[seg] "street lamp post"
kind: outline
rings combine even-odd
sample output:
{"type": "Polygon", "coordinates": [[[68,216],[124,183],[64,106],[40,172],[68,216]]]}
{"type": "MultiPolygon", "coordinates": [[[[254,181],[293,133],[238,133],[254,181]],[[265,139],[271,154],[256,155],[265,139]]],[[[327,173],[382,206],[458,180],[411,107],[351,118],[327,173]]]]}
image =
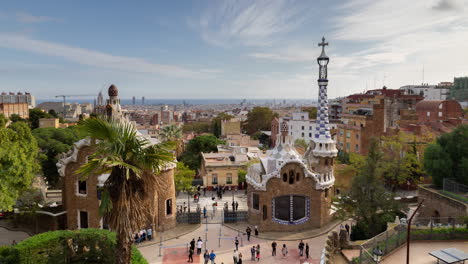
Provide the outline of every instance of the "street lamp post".
{"type": "Polygon", "coordinates": [[[422,199],[420,203],[418,205],[416,209],[411,216],[408,222],[407,231],[407,254],[406,263],[409,264],[410,248],[410,239],[411,223],[413,218],[416,214],[416,213],[420,208],[422,204],[424,201],[424,199],[422,199]]]}

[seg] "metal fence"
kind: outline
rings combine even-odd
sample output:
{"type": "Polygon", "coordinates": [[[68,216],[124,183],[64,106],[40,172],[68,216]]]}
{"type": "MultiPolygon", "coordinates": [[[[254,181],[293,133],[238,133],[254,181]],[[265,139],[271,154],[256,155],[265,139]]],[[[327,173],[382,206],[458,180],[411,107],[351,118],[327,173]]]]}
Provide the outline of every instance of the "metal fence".
{"type": "Polygon", "coordinates": [[[201,222],[201,216],[199,212],[186,212],[184,213],[177,213],[176,218],[177,223],[192,224],[200,224],[201,222]]]}
{"type": "MultiPolygon", "coordinates": [[[[465,239],[468,235],[466,231],[466,226],[462,219],[451,218],[447,217],[440,217],[438,218],[418,218],[412,223],[410,235],[411,240],[442,240],[465,239]]],[[[355,263],[361,263],[365,264],[370,263],[375,263],[373,256],[373,251],[377,248],[381,250],[384,256],[389,254],[397,248],[406,243],[407,235],[407,224],[403,221],[398,224],[394,224],[384,232],[364,242],[360,247],[360,254],[359,258],[354,260],[355,263]]]]}
{"type": "Polygon", "coordinates": [[[444,178],[443,181],[443,189],[441,192],[445,195],[450,196],[450,197],[464,202],[468,202],[468,186],[459,183],[455,181],[450,179],[444,178]]]}

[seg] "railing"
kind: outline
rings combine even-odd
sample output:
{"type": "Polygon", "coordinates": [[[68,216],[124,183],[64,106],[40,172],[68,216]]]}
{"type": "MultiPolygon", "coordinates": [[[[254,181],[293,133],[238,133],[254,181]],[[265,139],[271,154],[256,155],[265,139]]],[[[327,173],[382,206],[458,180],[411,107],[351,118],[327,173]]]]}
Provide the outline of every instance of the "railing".
{"type": "MultiPolygon", "coordinates": [[[[441,217],[437,218],[417,218],[411,226],[411,240],[436,240],[463,239],[468,237],[468,232],[465,225],[462,220],[448,217],[441,217]]],[[[360,255],[358,258],[353,260],[353,263],[361,263],[365,264],[370,263],[376,263],[373,258],[373,250],[378,247],[383,253],[383,257],[387,255],[397,248],[406,243],[407,233],[407,226],[403,218],[401,223],[395,225],[384,232],[364,242],[360,247],[360,255]]]]}

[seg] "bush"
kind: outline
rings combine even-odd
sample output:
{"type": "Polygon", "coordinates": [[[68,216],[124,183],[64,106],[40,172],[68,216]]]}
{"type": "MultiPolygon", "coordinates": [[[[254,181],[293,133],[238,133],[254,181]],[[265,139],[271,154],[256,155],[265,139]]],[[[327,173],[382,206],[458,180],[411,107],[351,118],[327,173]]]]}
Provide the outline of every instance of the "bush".
{"type": "Polygon", "coordinates": [[[414,240],[444,240],[461,239],[465,239],[468,235],[468,228],[452,228],[448,227],[450,228],[436,228],[430,229],[416,230],[412,231],[411,236],[414,240]]]}
{"type": "MultiPolygon", "coordinates": [[[[19,253],[21,263],[55,263],[59,264],[64,263],[108,263],[110,264],[115,262],[115,255],[116,237],[115,233],[106,230],[96,229],[83,229],[79,230],[64,230],[42,233],[24,240],[14,247],[19,253]]],[[[147,264],[147,262],[136,248],[132,247],[132,264],[147,264]]]]}
{"type": "Polygon", "coordinates": [[[16,264],[20,262],[20,257],[19,252],[16,248],[9,246],[0,246],[0,263],[3,264],[16,264]]]}

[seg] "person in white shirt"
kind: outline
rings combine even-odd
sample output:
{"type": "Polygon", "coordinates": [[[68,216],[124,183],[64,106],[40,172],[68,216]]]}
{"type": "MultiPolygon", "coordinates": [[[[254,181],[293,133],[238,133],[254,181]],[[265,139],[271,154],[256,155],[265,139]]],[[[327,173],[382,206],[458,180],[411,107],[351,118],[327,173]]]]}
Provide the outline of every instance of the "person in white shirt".
{"type": "Polygon", "coordinates": [[[197,255],[200,255],[202,251],[203,242],[200,237],[199,240],[197,242],[197,255]]]}

